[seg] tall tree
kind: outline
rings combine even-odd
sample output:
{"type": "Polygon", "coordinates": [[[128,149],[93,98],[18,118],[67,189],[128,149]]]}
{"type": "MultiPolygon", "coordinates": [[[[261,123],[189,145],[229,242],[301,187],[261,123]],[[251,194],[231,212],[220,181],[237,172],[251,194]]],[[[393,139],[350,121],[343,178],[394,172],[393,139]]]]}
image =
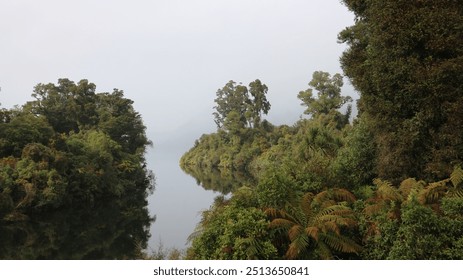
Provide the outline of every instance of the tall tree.
{"type": "Polygon", "coordinates": [[[269,88],[258,79],[257,79],[249,84],[249,92],[254,99],[250,100],[249,113],[248,122],[249,120],[250,125],[255,127],[260,125],[262,113],[267,114],[271,107],[270,102],[267,100],[266,95],[269,88]]]}
{"type": "Polygon", "coordinates": [[[345,104],[352,101],[351,96],[341,96],[341,89],[343,85],[343,79],[341,75],[337,73],[332,78],[329,73],[321,71],[315,71],[313,74],[312,79],[309,83],[310,88],[304,91],[299,91],[298,98],[302,101],[302,105],[307,107],[304,113],[309,115],[313,118],[325,118],[328,122],[334,120],[338,127],[342,127],[349,122],[349,119],[351,111],[351,105],[348,106],[346,114],[341,114],[338,110],[345,104]],[[313,90],[317,90],[317,96],[314,96],[313,90]],[[326,118],[329,114],[332,118],[326,118]]]}
{"type": "Polygon", "coordinates": [[[68,79],[59,79],[57,85],[52,83],[44,84],[39,84],[35,87],[32,96],[37,100],[30,103],[34,113],[45,116],[55,131],[60,132],[68,133],[72,131],[77,132],[83,128],[97,125],[98,118],[96,110],[95,93],[96,86],[86,80],[81,80],[78,84],[68,79]]]}
{"type": "Polygon", "coordinates": [[[346,28],[339,36],[340,41],[347,43],[349,47],[341,59],[342,67],[354,86],[361,94],[359,109],[364,118],[369,118],[370,129],[373,133],[378,149],[378,159],[376,163],[376,170],[379,176],[397,182],[409,177],[440,179],[450,173],[454,165],[463,161],[463,119],[461,115],[463,106],[463,2],[452,0],[431,0],[427,1],[413,0],[382,1],[378,0],[343,0],[344,4],[356,14],[356,25],[346,28]]]}
{"type": "Polygon", "coordinates": [[[267,114],[270,109],[270,104],[266,97],[268,87],[259,80],[257,79],[249,84],[249,88],[241,84],[238,84],[231,80],[222,88],[217,91],[216,96],[214,109],[216,110],[213,114],[218,128],[224,128],[227,130],[231,127],[255,127],[259,125],[261,121],[261,117],[262,113],[267,114]]]}
{"type": "Polygon", "coordinates": [[[247,121],[246,119],[247,105],[250,102],[247,87],[237,83],[231,80],[223,87],[216,92],[217,97],[214,101],[216,102],[216,106],[213,108],[217,111],[213,113],[215,120],[215,122],[219,128],[223,127],[230,113],[235,112],[234,119],[236,114],[239,118],[238,119],[241,124],[246,125],[247,121]]]}

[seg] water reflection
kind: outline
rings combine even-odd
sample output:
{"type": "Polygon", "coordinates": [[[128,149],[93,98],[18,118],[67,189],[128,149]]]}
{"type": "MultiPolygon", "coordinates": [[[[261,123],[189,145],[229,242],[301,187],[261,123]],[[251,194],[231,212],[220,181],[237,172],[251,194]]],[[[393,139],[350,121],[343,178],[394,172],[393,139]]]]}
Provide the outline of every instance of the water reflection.
{"type": "Polygon", "coordinates": [[[85,207],[78,209],[62,209],[48,213],[31,213],[27,216],[11,216],[8,221],[4,220],[0,222],[0,259],[128,259],[133,259],[141,256],[141,250],[146,244],[149,237],[149,225],[151,220],[146,208],[138,209],[123,206],[122,201],[114,201],[102,202],[94,207],[85,207]]]}
{"type": "Polygon", "coordinates": [[[201,186],[207,190],[212,190],[226,195],[230,193],[243,186],[251,186],[255,185],[255,179],[248,173],[241,171],[226,169],[205,168],[201,168],[194,166],[182,166],[183,171],[196,179],[197,184],[201,186]]]}

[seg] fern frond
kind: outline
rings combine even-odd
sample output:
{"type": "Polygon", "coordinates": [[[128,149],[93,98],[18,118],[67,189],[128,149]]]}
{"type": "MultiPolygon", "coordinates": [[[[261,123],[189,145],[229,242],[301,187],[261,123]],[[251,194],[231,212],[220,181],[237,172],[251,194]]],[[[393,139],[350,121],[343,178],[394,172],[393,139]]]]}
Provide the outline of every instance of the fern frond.
{"type": "Polygon", "coordinates": [[[334,199],[338,202],[346,201],[351,203],[356,201],[356,197],[349,191],[345,189],[339,188],[334,188],[336,189],[331,189],[332,194],[334,199]]]}
{"type": "Polygon", "coordinates": [[[391,183],[389,181],[380,179],[379,178],[375,178],[373,181],[373,184],[377,186],[377,188],[378,188],[384,185],[391,187],[393,187],[391,183]]]}
{"type": "Polygon", "coordinates": [[[201,236],[204,231],[204,227],[202,223],[199,223],[195,228],[193,232],[187,237],[187,243],[191,243],[192,241],[200,236],[201,236]]]}
{"type": "Polygon", "coordinates": [[[424,189],[419,193],[418,197],[418,201],[422,204],[428,204],[435,203],[440,199],[445,196],[446,192],[447,192],[448,188],[446,184],[447,180],[442,180],[444,181],[434,182],[436,183],[431,183],[424,189]]]}
{"type": "Polygon", "coordinates": [[[367,217],[372,218],[376,215],[380,213],[386,209],[386,205],[388,205],[383,201],[378,201],[378,202],[366,206],[363,210],[364,213],[367,217]]]}
{"type": "Polygon", "coordinates": [[[270,222],[269,227],[275,228],[276,227],[290,228],[291,227],[294,225],[294,222],[291,221],[286,219],[280,218],[276,218],[270,222]]]}
{"type": "Polygon", "coordinates": [[[288,236],[291,241],[295,240],[296,238],[304,232],[304,230],[302,226],[296,224],[291,227],[288,232],[288,236]]]}
{"type": "Polygon", "coordinates": [[[355,197],[352,193],[345,189],[339,188],[334,188],[321,192],[314,196],[313,201],[318,204],[323,205],[325,204],[323,203],[329,201],[328,205],[331,205],[336,203],[345,201],[348,202],[355,202],[356,198],[355,197]]]}
{"type": "Polygon", "coordinates": [[[340,226],[345,226],[349,228],[355,227],[357,224],[357,223],[354,218],[341,216],[333,215],[326,215],[322,217],[321,216],[320,222],[324,225],[328,223],[332,223],[333,222],[340,226]]]}
{"type": "Polygon", "coordinates": [[[291,243],[288,248],[287,252],[286,253],[286,258],[291,259],[295,259],[300,253],[300,249],[296,244],[292,243],[291,243]]]}
{"type": "Polygon", "coordinates": [[[245,238],[240,238],[239,241],[235,242],[235,247],[237,243],[241,245],[239,246],[245,246],[246,255],[248,260],[253,260],[257,259],[257,255],[261,252],[262,252],[262,247],[255,237],[249,237],[245,238]]]}
{"type": "Polygon", "coordinates": [[[347,207],[343,209],[338,209],[332,212],[331,215],[346,217],[352,217],[354,215],[354,211],[351,209],[347,207]]]}
{"type": "Polygon", "coordinates": [[[311,216],[312,214],[312,209],[311,204],[313,200],[314,196],[313,193],[309,192],[303,195],[301,202],[301,207],[303,211],[306,216],[311,216]]]}
{"type": "Polygon", "coordinates": [[[458,187],[463,181],[463,169],[459,166],[457,166],[451,174],[450,179],[454,187],[458,187]]]}
{"type": "Polygon", "coordinates": [[[463,198],[463,189],[451,189],[453,190],[449,190],[448,196],[451,197],[463,198]]]}
{"type": "Polygon", "coordinates": [[[381,180],[379,179],[375,179],[374,182],[378,187],[376,194],[378,197],[384,200],[398,201],[402,201],[404,199],[403,198],[398,191],[390,182],[381,180]]]}
{"type": "Polygon", "coordinates": [[[305,193],[302,198],[302,199],[304,202],[308,202],[310,204],[312,201],[314,197],[314,194],[310,192],[306,193],[305,193]]]}
{"type": "Polygon", "coordinates": [[[315,217],[314,219],[316,220],[323,216],[335,213],[337,215],[345,215],[350,214],[353,212],[352,211],[349,207],[342,205],[337,204],[325,208],[319,211],[315,217]]]}
{"type": "Polygon", "coordinates": [[[322,231],[325,233],[329,232],[333,232],[337,234],[338,235],[340,235],[340,229],[338,225],[339,224],[334,221],[327,221],[323,224],[322,229],[322,231]]]}
{"type": "Polygon", "coordinates": [[[319,206],[321,209],[330,207],[334,205],[335,205],[339,204],[333,199],[327,199],[323,201],[319,206]]]}
{"type": "Polygon", "coordinates": [[[333,255],[330,249],[324,242],[321,241],[317,243],[317,247],[316,250],[320,258],[324,260],[331,260],[333,259],[333,255]]]}
{"type": "Polygon", "coordinates": [[[4,216],[3,219],[5,221],[11,221],[15,222],[20,221],[26,221],[30,218],[24,214],[17,211],[14,211],[4,216]]]}
{"type": "Polygon", "coordinates": [[[327,190],[320,192],[313,197],[313,201],[314,203],[319,205],[326,201],[327,200],[329,200],[329,194],[327,190]]]}
{"type": "Polygon", "coordinates": [[[305,229],[305,233],[309,236],[316,241],[320,240],[319,239],[319,228],[314,226],[310,226],[305,229]]]}
{"type": "Polygon", "coordinates": [[[337,235],[332,233],[327,233],[322,236],[323,241],[330,247],[337,251],[347,253],[354,253],[358,254],[362,249],[363,248],[354,241],[348,238],[341,235],[337,235]]]}
{"type": "Polygon", "coordinates": [[[294,259],[296,258],[309,247],[310,243],[310,242],[307,235],[301,234],[303,235],[299,235],[296,239],[291,242],[287,251],[286,256],[290,259],[294,259]]]}
{"type": "Polygon", "coordinates": [[[266,208],[264,211],[265,214],[270,217],[273,218],[279,217],[280,210],[273,208],[266,208]]]}
{"type": "Polygon", "coordinates": [[[401,182],[400,187],[399,185],[399,190],[403,197],[408,197],[412,190],[416,190],[418,191],[422,189],[423,189],[426,184],[424,181],[416,181],[416,179],[414,178],[408,178],[401,182]]]}

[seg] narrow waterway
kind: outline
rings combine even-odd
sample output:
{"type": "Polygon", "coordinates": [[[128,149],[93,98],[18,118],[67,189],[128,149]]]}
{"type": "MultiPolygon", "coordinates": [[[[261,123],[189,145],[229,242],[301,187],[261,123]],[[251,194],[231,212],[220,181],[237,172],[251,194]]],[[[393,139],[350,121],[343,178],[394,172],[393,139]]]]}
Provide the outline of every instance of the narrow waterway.
{"type": "Polygon", "coordinates": [[[188,148],[183,145],[165,145],[161,144],[152,149],[151,148],[147,156],[148,166],[154,171],[156,178],[156,188],[153,194],[148,198],[150,213],[156,215],[156,220],[151,226],[151,236],[148,251],[157,250],[161,243],[165,250],[171,248],[184,249],[187,247],[187,238],[193,231],[201,216],[201,211],[208,209],[212,203],[214,198],[220,193],[208,191],[197,185],[196,180],[182,171],[179,166],[179,160],[182,155],[188,148]]]}

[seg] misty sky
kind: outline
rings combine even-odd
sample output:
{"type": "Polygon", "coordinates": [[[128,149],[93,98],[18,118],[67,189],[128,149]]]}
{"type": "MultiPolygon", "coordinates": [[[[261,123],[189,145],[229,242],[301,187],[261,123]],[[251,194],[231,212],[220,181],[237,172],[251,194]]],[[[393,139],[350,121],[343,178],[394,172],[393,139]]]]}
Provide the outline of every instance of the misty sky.
{"type": "Polygon", "coordinates": [[[126,97],[135,101],[134,106],[142,115],[148,130],[149,137],[157,144],[172,140],[170,136],[182,130],[202,129],[211,131],[215,128],[212,115],[216,90],[232,79],[246,84],[258,78],[269,86],[268,98],[272,105],[268,119],[276,124],[286,123],[291,124],[304,112],[296,96],[299,91],[306,89],[314,70],[340,72],[339,58],[345,46],[337,44],[337,33],[353,23],[353,15],[337,0],[160,0],[81,0],[77,1],[55,0],[1,0],[0,5],[0,104],[8,108],[31,100],[30,94],[37,83],[57,82],[58,78],[68,78],[75,81],[86,79],[96,84],[98,93],[116,88],[124,90],[126,97]]]}
{"type": "MultiPolygon", "coordinates": [[[[297,98],[298,91],[307,89],[313,71],[322,70],[332,73],[341,72],[339,58],[346,46],[337,44],[337,34],[346,27],[353,24],[353,15],[337,0],[97,0],[1,0],[0,5],[0,106],[10,108],[16,104],[21,105],[30,100],[33,87],[39,83],[57,83],[58,78],[68,78],[76,82],[84,78],[96,84],[98,92],[108,92],[115,88],[124,90],[126,97],[134,100],[134,108],[141,113],[150,139],[154,142],[154,149],[147,154],[148,167],[154,170],[157,177],[156,191],[150,199],[150,211],[158,216],[152,227],[151,247],[160,240],[167,246],[183,247],[199,218],[199,211],[209,208],[215,194],[204,191],[195,185],[195,180],[182,173],[178,167],[178,160],[200,135],[216,130],[212,115],[216,90],[232,80],[246,84],[258,78],[269,87],[268,98],[272,106],[268,118],[274,124],[292,124],[299,119],[304,110],[297,98]]],[[[354,95],[351,87],[345,87],[345,94],[354,95]]]]}

